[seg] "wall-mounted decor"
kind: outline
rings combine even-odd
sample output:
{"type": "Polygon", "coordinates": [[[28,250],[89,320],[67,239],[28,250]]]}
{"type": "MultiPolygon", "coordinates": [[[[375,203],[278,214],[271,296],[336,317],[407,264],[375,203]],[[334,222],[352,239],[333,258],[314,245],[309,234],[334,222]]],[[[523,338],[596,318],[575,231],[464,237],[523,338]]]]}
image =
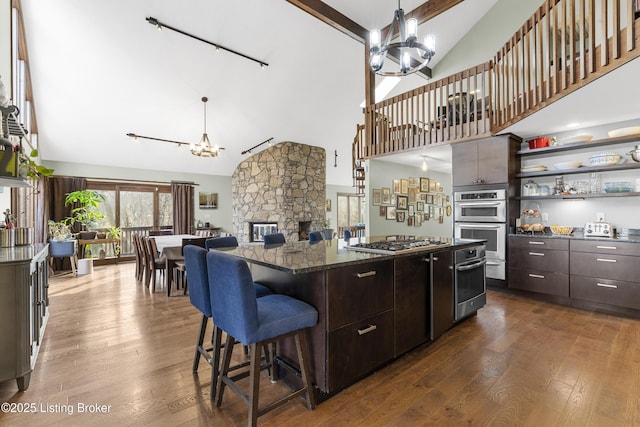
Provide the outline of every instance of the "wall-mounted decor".
{"type": "Polygon", "coordinates": [[[394,179],[392,183],[393,185],[393,193],[400,193],[401,189],[400,184],[400,180],[398,179],[394,179]]]}
{"type": "Polygon", "coordinates": [[[199,207],[202,209],[217,209],[218,201],[218,193],[211,193],[199,192],[199,207]]]}
{"type": "Polygon", "coordinates": [[[409,226],[413,226],[414,224],[414,216],[409,215],[407,218],[407,225],[409,226]]]}
{"type": "Polygon", "coordinates": [[[415,205],[411,204],[408,207],[408,214],[409,216],[413,216],[415,213],[415,205]]]}
{"type": "Polygon", "coordinates": [[[397,198],[396,200],[397,195],[395,194],[391,194],[390,199],[390,205],[396,207],[397,203],[397,198]]]}
{"type": "Polygon", "coordinates": [[[382,203],[387,205],[390,204],[390,188],[382,188],[382,203]]]}
{"type": "Polygon", "coordinates": [[[416,210],[419,212],[423,212],[424,210],[424,202],[420,201],[418,201],[416,205],[416,210]]]}
{"type": "Polygon", "coordinates": [[[410,188],[413,187],[418,187],[418,179],[414,177],[410,177],[409,179],[408,177],[408,184],[410,188]]]}
{"type": "Polygon", "coordinates": [[[415,204],[417,201],[418,190],[420,190],[416,187],[409,187],[409,194],[408,192],[409,199],[409,203],[411,204],[415,204]]]}
{"type": "Polygon", "coordinates": [[[420,177],[420,191],[424,193],[429,192],[429,185],[430,181],[429,178],[420,177]]]}
{"type": "Polygon", "coordinates": [[[446,208],[446,214],[447,216],[451,216],[452,212],[452,207],[451,205],[447,205],[446,208]]]}
{"type": "Polygon", "coordinates": [[[400,193],[403,194],[408,194],[408,180],[406,179],[401,179],[401,186],[400,193]]]}
{"type": "Polygon", "coordinates": [[[397,196],[397,209],[400,210],[406,210],[408,207],[408,196],[400,195],[397,196]]]}
{"type": "Polygon", "coordinates": [[[428,194],[426,196],[426,204],[430,204],[429,205],[433,204],[434,201],[433,196],[434,195],[428,194]]]}
{"type": "Polygon", "coordinates": [[[381,205],[382,201],[382,193],[381,189],[373,189],[372,192],[372,204],[377,206],[381,205]]]}
{"type": "Polygon", "coordinates": [[[393,206],[390,206],[386,207],[386,219],[389,220],[395,220],[396,218],[396,208],[393,206]]]}
{"type": "Polygon", "coordinates": [[[380,216],[381,216],[385,217],[386,215],[386,208],[388,207],[384,206],[380,206],[379,211],[380,216]]]}
{"type": "Polygon", "coordinates": [[[331,199],[327,199],[326,202],[326,210],[327,212],[331,212],[331,208],[332,204],[331,199]]]}
{"type": "Polygon", "coordinates": [[[404,222],[406,217],[406,212],[404,211],[397,211],[396,214],[397,222],[404,222]]]}
{"type": "Polygon", "coordinates": [[[436,181],[432,180],[430,180],[429,185],[429,192],[436,192],[438,187],[438,183],[436,181]]]}

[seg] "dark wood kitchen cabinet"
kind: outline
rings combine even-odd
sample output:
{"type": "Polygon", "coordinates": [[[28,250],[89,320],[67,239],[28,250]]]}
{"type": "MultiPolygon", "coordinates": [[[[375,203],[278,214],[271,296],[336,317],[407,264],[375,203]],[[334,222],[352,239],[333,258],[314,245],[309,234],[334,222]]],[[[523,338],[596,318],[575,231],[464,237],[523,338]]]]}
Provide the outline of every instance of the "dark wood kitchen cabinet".
{"type": "Polygon", "coordinates": [[[454,325],[454,273],[453,266],[454,260],[452,251],[440,251],[432,254],[432,293],[431,316],[431,329],[430,336],[433,341],[454,325]]]}
{"type": "Polygon", "coordinates": [[[508,183],[515,175],[515,153],[521,144],[521,140],[515,136],[509,135],[498,136],[466,142],[452,144],[453,187],[463,186],[508,183]]]}
{"type": "Polygon", "coordinates": [[[549,239],[530,237],[509,237],[509,244],[510,251],[508,259],[509,271],[509,280],[508,284],[510,288],[551,295],[569,297],[569,241],[565,239],[549,239]]]}
{"type": "Polygon", "coordinates": [[[327,271],[327,322],[328,336],[327,351],[328,389],[333,391],[348,386],[374,369],[393,359],[394,355],[394,273],[393,259],[379,262],[362,264],[327,271]]]}
{"type": "Polygon", "coordinates": [[[47,265],[48,245],[38,245],[2,249],[0,268],[0,350],[0,381],[16,379],[19,391],[28,389],[31,373],[36,363],[38,353],[41,346],[48,317],[48,274],[47,265]]]}
{"type": "Polygon", "coordinates": [[[395,353],[396,357],[430,340],[430,312],[429,308],[431,303],[430,288],[430,270],[431,254],[426,254],[418,256],[395,259],[394,277],[395,305],[396,312],[395,321],[395,353]]]}
{"type": "Polygon", "coordinates": [[[617,306],[634,309],[640,309],[640,278],[638,266],[640,262],[640,244],[615,241],[595,241],[577,240],[570,243],[571,250],[570,267],[571,273],[570,290],[572,298],[597,303],[617,306]]]}

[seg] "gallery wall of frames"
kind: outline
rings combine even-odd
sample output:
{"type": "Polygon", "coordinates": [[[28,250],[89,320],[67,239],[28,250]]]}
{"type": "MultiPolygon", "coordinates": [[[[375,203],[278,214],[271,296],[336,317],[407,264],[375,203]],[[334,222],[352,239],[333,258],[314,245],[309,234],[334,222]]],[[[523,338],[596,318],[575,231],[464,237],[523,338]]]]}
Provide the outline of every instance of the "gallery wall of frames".
{"type": "Polygon", "coordinates": [[[407,226],[421,227],[426,221],[434,221],[443,224],[445,216],[451,216],[452,210],[450,196],[444,193],[442,185],[433,178],[425,177],[409,177],[391,180],[389,187],[375,188],[371,190],[372,205],[378,206],[380,216],[390,221],[405,222],[407,226]]]}

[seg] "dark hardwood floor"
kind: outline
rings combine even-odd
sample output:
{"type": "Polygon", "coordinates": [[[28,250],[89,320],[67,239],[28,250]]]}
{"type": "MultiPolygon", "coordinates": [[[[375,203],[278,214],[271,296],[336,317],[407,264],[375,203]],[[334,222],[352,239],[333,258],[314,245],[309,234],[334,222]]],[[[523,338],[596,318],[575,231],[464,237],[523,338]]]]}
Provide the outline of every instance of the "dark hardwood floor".
{"type": "MultiPolygon", "coordinates": [[[[487,307],[429,346],[422,346],[309,411],[299,402],[293,402],[258,419],[261,426],[421,426],[425,425],[624,426],[640,424],[640,323],[636,320],[615,317],[530,300],[489,291],[487,307]]],[[[52,277],[50,288],[51,313],[40,355],[27,392],[19,393],[14,380],[0,383],[0,402],[34,403],[39,413],[0,413],[0,426],[156,425],[160,426],[203,425],[246,425],[246,407],[235,394],[226,392],[222,408],[216,408],[208,398],[210,367],[202,362],[198,375],[192,375],[191,367],[200,314],[190,304],[188,298],[179,294],[168,298],[161,287],[154,295],[133,279],[134,264],[96,267],[92,275],[52,277]],[[106,413],[78,412],[79,404],[109,406],[106,413]]],[[[272,384],[263,376],[261,396],[266,400],[285,391],[282,385],[272,384]]]]}

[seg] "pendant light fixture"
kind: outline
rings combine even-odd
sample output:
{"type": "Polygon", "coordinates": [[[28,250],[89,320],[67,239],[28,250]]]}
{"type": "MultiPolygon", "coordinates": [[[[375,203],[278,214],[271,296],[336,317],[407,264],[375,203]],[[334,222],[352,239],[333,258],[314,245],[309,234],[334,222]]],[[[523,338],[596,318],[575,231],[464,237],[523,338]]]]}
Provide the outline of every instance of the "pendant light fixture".
{"type": "Polygon", "coordinates": [[[202,98],[204,110],[204,131],[201,139],[199,143],[195,143],[191,144],[190,149],[192,154],[201,157],[216,157],[220,154],[220,150],[224,149],[217,145],[212,145],[209,139],[206,128],[206,104],[208,100],[207,96],[202,98]]]}
{"type": "Polygon", "coordinates": [[[426,36],[423,43],[418,41],[418,23],[417,19],[413,18],[405,20],[404,12],[400,5],[400,0],[398,0],[398,9],[394,12],[394,16],[385,40],[383,45],[381,31],[377,29],[372,30],[370,34],[370,55],[369,62],[371,70],[379,75],[386,76],[402,76],[417,72],[427,66],[427,65],[435,54],[435,36],[431,34],[426,36]],[[382,71],[386,56],[389,50],[398,50],[400,62],[400,71],[382,71]],[[400,41],[391,43],[391,38],[394,33],[394,27],[397,27],[400,41]]]}

